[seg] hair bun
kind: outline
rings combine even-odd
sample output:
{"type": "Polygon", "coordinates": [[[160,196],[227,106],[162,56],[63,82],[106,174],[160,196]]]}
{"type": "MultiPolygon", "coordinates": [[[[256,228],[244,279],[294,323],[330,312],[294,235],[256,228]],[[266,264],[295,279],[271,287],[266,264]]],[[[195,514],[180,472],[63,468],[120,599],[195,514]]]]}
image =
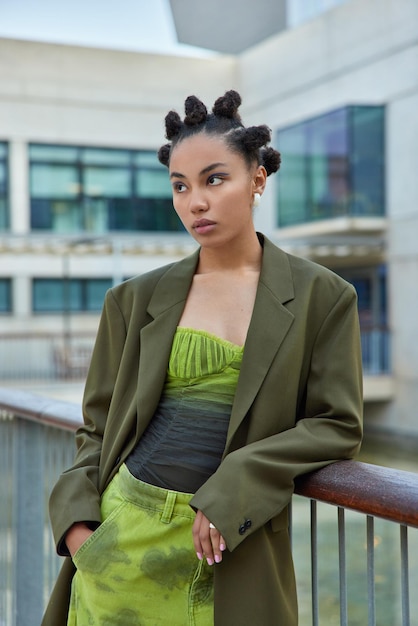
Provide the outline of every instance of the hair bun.
{"type": "Polygon", "coordinates": [[[170,111],[166,116],[165,120],[166,134],[166,138],[170,140],[174,137],[179,134],[182,128],[183,124],[180,117],[176,111],[170,111]]]}
{"type": "Polygon", "coordinates": [[[215,115],[221,117],[225,117],[231,119],[236,118],[240,120],[240,117],[238,113],[238,109],[241,104],[241,97],[237,91],[230,90],[225,93],[225,95],[218,98],[215,102],[212,110],[215,115]]]}
{"type": "Polygon", "coordinates": [[[207,109],[203,102],[202,102],[195,96],[188,96],[185,102],[185,111],[186,115],[184,121],[185,125],[192,126],[197,125],[205,121],[207,117],[207,109]]]}
{"type": "Polygon", "coordinates": [[[261,163],[265,168],[268,176],[273,173],[279,170],[281,162],[281,157],[280,152],[269,146],[261,149],[260,151],[261,163]]]}
{"type": "Polygon", "coordinates": [[[170,153],[170,149],[171,145],[170,144],[166,144],[162,146],[161,147],[157,154],[159,160],[163,165],[168,166],[169,164],[170,153]]]}
{"type": "Polygon", "coordinates": [[[252,126],[247,128],[242,132],[242,136],[241,140],[243,144],[247,149],[252,150],[260,148],[265,145],[270,141],[271,137],[271,132],[267,125],[261,125],[259,126],[252,126]]]}

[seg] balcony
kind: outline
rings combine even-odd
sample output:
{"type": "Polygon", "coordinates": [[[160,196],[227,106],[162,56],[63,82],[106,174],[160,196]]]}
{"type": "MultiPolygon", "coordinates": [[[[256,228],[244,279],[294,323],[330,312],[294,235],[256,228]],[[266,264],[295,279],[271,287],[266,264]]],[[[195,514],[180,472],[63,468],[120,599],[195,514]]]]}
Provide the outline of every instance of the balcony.
{"type": "MultiPolygon", "coordinates": [[[[298,481],[292,509],[291,529],[300,604],[300,626],[338,625],[381,626],[413,626],[418,610],[418,596],[412,591],[418,588],[418,474],[352,461],[345,461],[333,464],[298,481]]],[[[74,451],[74,429],[82,422],[79,405],[56,401],[29,393],[0,389],[0,441],[1,501],[3,505],[0,510],[0,625],[5,626],[39,626],[43,610],[61,563],[55,553],[47,515],[47,500],[52,486],[63,469],[71,465],[74,451]]]]}

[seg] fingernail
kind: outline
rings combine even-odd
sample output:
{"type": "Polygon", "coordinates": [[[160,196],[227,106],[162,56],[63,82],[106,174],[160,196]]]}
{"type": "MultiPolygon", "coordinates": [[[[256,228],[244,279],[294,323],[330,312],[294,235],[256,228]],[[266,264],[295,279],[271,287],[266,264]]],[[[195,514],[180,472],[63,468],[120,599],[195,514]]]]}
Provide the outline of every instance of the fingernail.
{"type": "Polygon", "coordinates": [[[197,552],[196,555],[197,553],[197,557],[199,560],[203,560],[201,559],[203,558],[201,553],[197,552]]]}
{"type": "Polygon", "coordinates": [[[216,563],[220,563],[222,559],[221,560],[221,556],[217,555],[215,555],[215,561],[216,563]]]}
{"type": "Polygon", "coordinates": [[[220,546],[220,550],[223,551],[225,551],[226,547],[224,543],[223,545],[221,542],[220,546]]]}
{"type": "Polygon", "coordinates": [[[207,558],[207,562],[209,566],[212,566],[214,562],[211,558],[207,558]]]}

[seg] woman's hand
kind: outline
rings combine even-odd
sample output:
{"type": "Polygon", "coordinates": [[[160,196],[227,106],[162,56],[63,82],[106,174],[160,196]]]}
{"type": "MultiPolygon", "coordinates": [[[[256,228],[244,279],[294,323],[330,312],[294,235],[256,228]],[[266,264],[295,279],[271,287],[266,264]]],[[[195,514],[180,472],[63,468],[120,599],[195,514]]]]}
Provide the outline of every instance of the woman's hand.
{"type": "Polygon", "coordinates": [[[194,545],[197,556],[200,560],[205,557],[209,565],[213,565],[215,563],[220,563],[222,560],[222,553],[226,548],[226,542],[218,530],[210,524],[209,519],[204,515],[202,511],[198,510],[196,516],[192,529],[194,545]]]}
{"type": "Polygon", "coordinates": [[[71,558],[81,546],[94,532],[83,522],[79,522],[72,525],[66,534],[65,538],[65,542],[70,553],[71,558]]]}

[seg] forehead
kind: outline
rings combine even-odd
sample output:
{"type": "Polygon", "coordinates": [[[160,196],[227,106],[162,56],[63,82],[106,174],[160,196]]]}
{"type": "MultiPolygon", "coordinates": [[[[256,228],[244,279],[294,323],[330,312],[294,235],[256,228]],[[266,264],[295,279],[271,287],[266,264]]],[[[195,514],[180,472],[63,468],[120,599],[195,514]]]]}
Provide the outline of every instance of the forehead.
{"type": "Polygon", "coordinates": [[[169,171],[183,171],[185,168],[190,169],[202,169],[212,163],[221,162],[231,166],[245,166],[245,162],[241,155],[231,149],[222,137],[217,135],[208,135],[204,133],[200,133],[181,140],[177,145],[173,147],[170,157],[169,171]]]}

